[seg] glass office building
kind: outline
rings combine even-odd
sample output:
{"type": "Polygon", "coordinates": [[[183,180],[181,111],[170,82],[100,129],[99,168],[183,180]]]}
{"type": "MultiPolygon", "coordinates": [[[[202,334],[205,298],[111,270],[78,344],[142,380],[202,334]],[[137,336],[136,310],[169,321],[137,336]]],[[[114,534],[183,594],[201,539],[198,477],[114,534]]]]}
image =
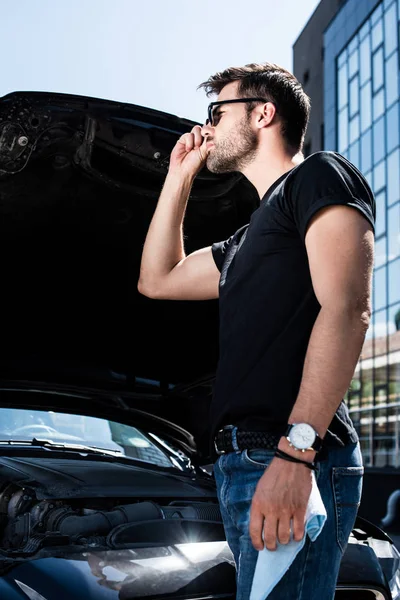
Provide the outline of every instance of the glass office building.
{"type": "Polygon", "coordinates": [[[376,227],[376,249],[373,285],[373,312],[371,324],[347,399],[352,416],[360,436],[365,465],[381,467],[388,466],[400,467],[400,199],[399,50],[400,0],[347,0],[324,33],[324,146],[326,150],[336,150],[348,158],[365,176],[375,193],[377,214],[376,227]]]}

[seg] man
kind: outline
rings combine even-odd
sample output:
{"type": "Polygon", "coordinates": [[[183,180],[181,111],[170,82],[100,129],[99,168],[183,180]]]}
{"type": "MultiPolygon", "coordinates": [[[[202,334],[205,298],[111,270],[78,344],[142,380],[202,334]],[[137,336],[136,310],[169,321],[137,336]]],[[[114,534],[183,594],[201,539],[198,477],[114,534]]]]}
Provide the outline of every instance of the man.
{"type": "Polygon", "coordinates": [[[259,552],[265,548],[272,551],[304,536],[304,521],[312,483],[311,466],[315,465],[318,487],[327,512],[327,522],[315,542],[308,540],[286,573],[267,597],[271,599],[332,600],[340,564],[360,501],[363,469],[357,434],[342,399],[350,383],[369,324],[375,210],[373,196],[363,176],[345,159],[336,153],[317,153],[304,160],[301,153],[311,102],[293,75],[277,65],[267,64],[225,69],[199,86],[219,96],[209,107],[209,118],[203,127],[197,126],[180,138],[172,152],[168,174],[144,245],[138,290],[147,296],[162,299],[199,300],[220,297],[220,353],[211,412],[212,437],[218,453],[214,471],[226,535],[237,565],[237,600],[250,599],[259,552]],[[182,225],[192,182],[204,164],[214,173],[241,171],[257,189],[261,203],[248,224],[226,240],[184,256],[182,225]]]}

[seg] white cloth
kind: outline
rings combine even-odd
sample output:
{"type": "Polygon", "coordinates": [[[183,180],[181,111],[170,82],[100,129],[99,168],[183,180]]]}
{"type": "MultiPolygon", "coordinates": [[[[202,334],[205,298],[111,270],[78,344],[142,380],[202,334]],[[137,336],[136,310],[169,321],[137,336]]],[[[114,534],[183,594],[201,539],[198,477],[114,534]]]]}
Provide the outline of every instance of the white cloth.
{"type": "Polygon", "coordinates": [[[312,489],[307,507],[305,518],[305,533],[301,541],[296,541],[292,540],[287,544],[283,544],[277,543],[277,550],[271,551],[266,548],[259,552],[255,569],[251,591],[250,600],[264,600],[289,568],[297,555],[304,546],[307,534],[313,543],[320,533],[326,521],[327,515],[316,481],[314,471],[312,473],[312,489]]]}

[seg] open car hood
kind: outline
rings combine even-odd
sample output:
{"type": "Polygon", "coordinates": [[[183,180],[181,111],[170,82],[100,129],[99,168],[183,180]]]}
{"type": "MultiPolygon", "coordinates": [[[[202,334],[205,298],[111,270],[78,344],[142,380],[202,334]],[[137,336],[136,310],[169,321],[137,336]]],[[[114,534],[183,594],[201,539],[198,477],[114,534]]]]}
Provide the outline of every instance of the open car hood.
{"type": "MultiPolygon", "coordinates": [[[[218,301],[164,301],[147,299],[136,290],[144,241],[168,168],[170,154],[178,138],[196,124],[191,121],[143,107],[83,97],[49,93],[19,92],[0,98],[0,238],[2,261],[2,324],[0,366],[0,406],[38,407],[101,416],[112,414],[114,419],[137,425],[138,414],[177,436],[195,453],[199,449],[193,438],[205,440],[208,425],[207,414],[218,356],[218,301]]],[[[248,181],[238,174],[215,175],[204,169],[196,179],[185,216],[185,250],[187,254],[229,236],[249,220],[258,203],[258,194],[248,181]]]]}

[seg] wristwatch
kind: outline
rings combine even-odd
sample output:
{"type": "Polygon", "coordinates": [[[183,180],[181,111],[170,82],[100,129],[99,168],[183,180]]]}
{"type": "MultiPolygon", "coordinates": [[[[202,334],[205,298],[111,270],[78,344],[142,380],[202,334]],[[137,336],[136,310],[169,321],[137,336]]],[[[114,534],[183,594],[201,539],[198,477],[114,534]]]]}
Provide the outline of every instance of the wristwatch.
{"type": "Polygon", "coordinates": [[[304,452],[307,450],[313,450],[317,452],[322,449],[322,439],[314,429],[312,426],[306,423],[293,423],[288,425],[287,429],[284,435],[289,442],[289,444],[297,450],[304,452]]]}

